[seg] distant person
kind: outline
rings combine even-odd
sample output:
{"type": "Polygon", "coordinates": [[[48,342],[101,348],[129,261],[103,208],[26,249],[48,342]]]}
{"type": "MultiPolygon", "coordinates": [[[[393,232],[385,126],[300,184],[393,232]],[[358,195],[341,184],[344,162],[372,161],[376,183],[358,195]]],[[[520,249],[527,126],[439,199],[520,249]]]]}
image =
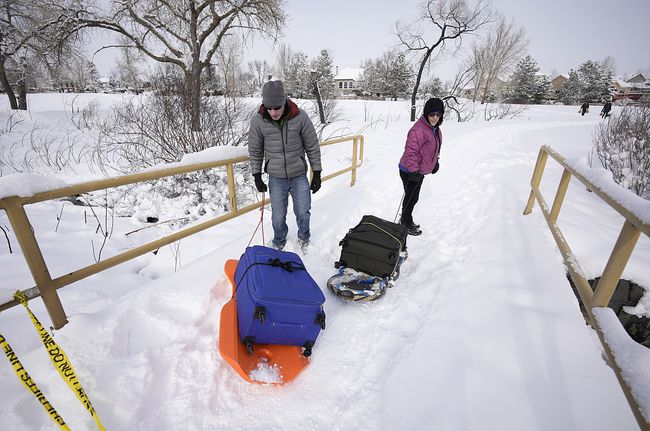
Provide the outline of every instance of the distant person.
{"type": "Polygon", "coordinates": [[[252,118],[249,131],[248,146],[251,169],[257,190],[261,193],[267,191],[267,186],[262,179],[262,164],[268,177],[274,235],[272,242],[273,247],[282,251],[286,243],[288,231],[286,220],[288,205],[288,196],[291,195],[298,229],[298,245],[304,250],[308,246],[310,238],[310,216],[311,202],[310,189],[314,194],[321,188],[321,161],[320,144],[313,124],[308,115],[286,96],[282,81],[277,80],[264,83],[262,90],[262,104],[252,118]],[[307,178],[306,154],[313,171],[311,185],[307,178]]]}
{"type": "Polygon", "coordinates": [[[416,236],[422,234],[421,226],[414,222],[412,214],[415,206],[419,199],[419,195],[424,175],[437,172],[439,168],[438,160],[441,148],[442,138],[440,127],[443,121],[444,109],[444,102],[438,98],[431,98],[425,103],[423,114],[410,129],[407,135],[404,152],[399,161],[399,173],[403,184],[404,194],[400,223],[406,227],[410,235],[416,236]]]}
{"type": "Polygon", "coordinates": [[[608,117],[612,107],[612,105],[611,101],[608,100],[604,105],[601,111],[600,115],[603,119],[608,117]]]}
{"type": "Polygon", "coordinates": [[[589,103],[585,101],[581,106],[579,110],[580,113],[581,111],[581,115],[584,116],[589,110],[589,103]]]}

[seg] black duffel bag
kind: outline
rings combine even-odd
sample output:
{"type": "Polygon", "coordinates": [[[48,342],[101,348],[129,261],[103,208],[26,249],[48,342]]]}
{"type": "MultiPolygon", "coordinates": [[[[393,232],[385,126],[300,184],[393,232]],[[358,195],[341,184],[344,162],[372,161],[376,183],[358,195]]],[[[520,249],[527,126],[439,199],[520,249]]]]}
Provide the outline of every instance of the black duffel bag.
{"type": "Polygon", "coordinates": [[[351,268],[377,277],[388,277],[396,279],[399,273],[399,266],[406,257],[406,248],[407,230],[405,226],[387,221],[371,215],[365,215],[357,226],[351,229],[339,243],[342,247],[340,259],[335,264],[335,268],[344,267],[351,268]]]}

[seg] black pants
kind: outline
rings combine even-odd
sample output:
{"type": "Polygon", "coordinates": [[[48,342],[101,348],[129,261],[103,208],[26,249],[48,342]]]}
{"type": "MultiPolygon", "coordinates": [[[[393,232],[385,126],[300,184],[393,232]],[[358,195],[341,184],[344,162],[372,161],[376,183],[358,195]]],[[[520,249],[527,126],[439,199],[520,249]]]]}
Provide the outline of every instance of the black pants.
{"type": "Polygon", "coordinates": [[[423,180],[423,176],[420,181],[414,182],[408,182],[409,174],[399,169],[400,178],[401,178],[403,185],[405,194],[402,205],[402,210],[401,221],[405,224],[413,224],[413,218],[412,213],[415,206],[419,199],[419,194],[423,180]]]}

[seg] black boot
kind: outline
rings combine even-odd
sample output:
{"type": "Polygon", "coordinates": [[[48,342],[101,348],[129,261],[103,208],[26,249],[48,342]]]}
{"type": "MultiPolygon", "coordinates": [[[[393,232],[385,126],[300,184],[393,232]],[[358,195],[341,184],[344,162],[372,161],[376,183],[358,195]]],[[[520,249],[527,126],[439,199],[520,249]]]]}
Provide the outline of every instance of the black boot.
{"type": "Polygon", "coordinates": [[[407,232],[408,234],[413,236],[417,236],[422,234],[422,230],[418,227],[420,226],[415,224],[411,221],[411,222],[400,221],[402,222],[399,222],[407,228],[407,232]]]}

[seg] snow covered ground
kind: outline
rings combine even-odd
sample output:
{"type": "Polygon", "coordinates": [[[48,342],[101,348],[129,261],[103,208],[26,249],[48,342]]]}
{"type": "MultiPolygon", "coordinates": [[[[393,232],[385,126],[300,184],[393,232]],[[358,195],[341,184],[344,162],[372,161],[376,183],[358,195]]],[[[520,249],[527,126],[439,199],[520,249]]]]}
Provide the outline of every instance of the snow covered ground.
{"type": "MultiPolygon", "coordinates": [[[[560,255],[537,206],[529,216],[522,215],[539,146],[548,144],[570,160],[588,157],[593,129],[600,120],[596,111],[582,118],[575,107],[535,106],[514,120],[456,123],[449,116],[443,126],[444,137],[440,172],[426,178],[414,216],[425,234],[409,238],[409,255],[396,286],[377,302],[358,304],[343,303],[326,290],[327,329],[320,335],[309,367],[292,383],[283,387],[249,385],[222,360],[217,350],[220,308],[230,297],[230,288],[221,270],[226,259],[240,257],[259,221],[259,212],[250,213],[165,248],[59,290],[70,323],[53,335],[69,356],[104,426],[111,430],[299,430],[386,430],[409,429],[450,430],[632,430],[638,427],[612,371],[602,359],[602,349],[593,331],[585,324],[567,279],[560,255]]],[[[409,126],[407,102],[341,101],[342,120],[329,127],[330,131],[362,132],[365,138],[365,161],[352,188],[346,175],[326,182],[314,197],[312,212],[312,246],[303,261],[323,289],[339,255],[338,240],[367,213],[393,221],[403,192],[396,167],[409,126]]],[[[624,220],[576,181],[572,182],[558,222],[588,278],[600,275],[624,220]]],[[[15,307],[0,314],[0,329],[36,382],[72,429],[96,429],[92,420],[53,369],[23,307],[15,307]]],[[[37,204],[27,209],[53,277],[93,262],[91,243],[96,225],[84,224],[84,207],[66,206],[56,231],[61,202],[37,204]]],[[[0,358],[1,416],[4,429],[54,429],[54,424],[16,378],[7,361],[0,358]]],[[[0,298],[33,284],[16,244],[11,255],[0,236],[0,298]]],[[[105,251],[105,257],[156,235],[152,228],[125,237],[128,232],[143,226],[136,218],[117,219],[115,232],[105,251]]],[[[66,124],[61,95],[34,96],[27,122],[45,119],[61,128],[66,124]]],[[[623,277],[650,287],[650,239],[642,235],[623,277]]],[[[323,148],[325,174],[341,168],[351,154],[349,143],[323,148]]],[[[562,169],[550,159],[542,187],[548,203],[552,202],[562,169]]],[[[40,299],[29,304],[45,327],[50,321],[40,299]]],[[[650,295],[633,311],[647,316],[650,311],[650,295]]],[[[634,371],[647,383],[650,360],[634,371]]],[[[294,220],[290,220],[290,248],[297,249],[294,220]]],[[[267,240],[271,230],[269,217],[264,217],[267,240]]],[[[0,212],[0,226],[9,226],[5,214],[0,212]]],[[[104,107],[107,96],[95,96],[104,107]]],[[[3,121],[9,114],[2,104],[3,121]]]]}

